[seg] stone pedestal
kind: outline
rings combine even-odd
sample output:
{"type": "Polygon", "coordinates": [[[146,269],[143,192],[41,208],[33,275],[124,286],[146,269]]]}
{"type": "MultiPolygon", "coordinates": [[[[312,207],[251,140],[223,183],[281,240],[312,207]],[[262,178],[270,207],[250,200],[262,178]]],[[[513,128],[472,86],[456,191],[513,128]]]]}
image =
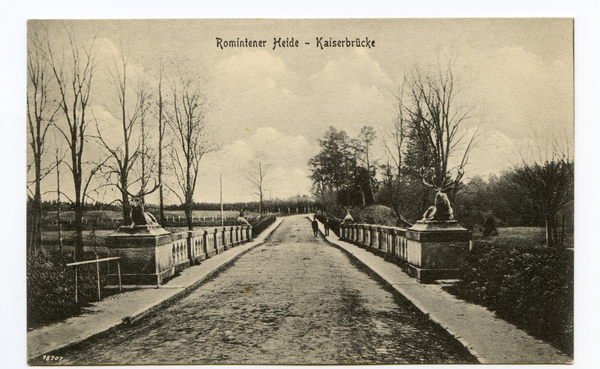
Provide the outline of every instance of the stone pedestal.
{"type": "Polygon", "coordinates": [[[456,220],[449,221],[419,221],[406,231],[407,248],[406,263],[407,272],[421,281],[427,283],[439,279],[459,279],[459,268],[469,251],[471,240],[471,233],[458,224],[456,220]]]}
{"type": "MultiPolygon", "coordinates": [[[[108,249],[110,257],[120,257],[122,284],[129,285],[160,285],[167,278],[190,265],[186,233],[180,234],[172,234],[158,225],[143,225],[145,226],[120,227],[118,231],[106,238],[105,244],[108,249]]],[[[110,284],[115,284],[116,270],[108,276],[110,284]]]]}

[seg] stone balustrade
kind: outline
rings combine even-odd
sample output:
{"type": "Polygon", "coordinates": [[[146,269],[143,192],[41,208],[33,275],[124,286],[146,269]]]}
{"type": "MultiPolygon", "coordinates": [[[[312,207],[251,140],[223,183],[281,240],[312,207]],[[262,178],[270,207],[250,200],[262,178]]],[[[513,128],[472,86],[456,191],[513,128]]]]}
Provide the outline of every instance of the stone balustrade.
{"type": "Polygon", "coordinates": [[[360,224],[355,224],[342,224],[340,227],[340,239],[368,248],[379,251],[387,256],[392,256],[406,260],[407,253],[406,246],[406,229],[376,225],[360,224]]]}
{"type": "Polygon", "coordinates": [[[471,233],[462,227],[455,221],[420,221],[408,229],[375,225],[349,223],[340,225],[340,239],[371,250],[384,257],[392,260],[401,265],[406,272],[424,282],[429,282],[436,279],[453,279],[459,277],[459,268],[471,247],[471,233]]]}
{"type": "MultiPolygon", "coordinates": [[[[156,225],[148,226],[122,227],[116,233],[108,236],[106,240],[106,245],[110,257],[121,257],[121,273],[124,285],[145,285],[152,284],[159,285],[177,272],[240,244],[251,241],[252,229],[251,225],[243,225],[220,227],[176,233],[171,233],[156,225]]],[[[118,276],[109,273],[109,284],[118,276]]]]}

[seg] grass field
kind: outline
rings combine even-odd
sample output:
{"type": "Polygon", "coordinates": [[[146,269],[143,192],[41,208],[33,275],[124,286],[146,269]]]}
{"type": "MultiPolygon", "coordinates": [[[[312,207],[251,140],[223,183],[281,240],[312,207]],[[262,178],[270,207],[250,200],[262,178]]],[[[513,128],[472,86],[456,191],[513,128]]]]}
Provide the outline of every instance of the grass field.
{"type": "MultiPolygon", "coordinates": [[[[545,227],[500,227],[498,230],[498,236],[487,237],[483,237],[480,231],[476,230],[473,231],[473,240],[488,240],[496,242],[513,244],[517,243],[521,243],[525,245],[545,245],[545,227]]],[[[570,248],[574,248],[574,236],[573,232],[565,232],[565,247],[570,248]]]]}
{"type": "MultiPolygon", "coordinates": [[[[199,211],[193,211],[193,218],[199,220],[204,220],[208,221],[214,219],[221,219],[221,211],[205,210],[201,210],[199,211]]],[[[165,211],[165,217],[169,220],[173,218],[177,221],[185,221],[185,211],[165,211]]],[[[239,215],[239,211],[232,211],[228,210],[223,212],[223,217],[226,219],[237,219],[239,215]]],[[[259,215],[259,213],[251,212],[245,212],[246,217],[255,217],[259,215]]]]}
{"type": "MultiPolygon", "coordinates": [[[[84,216],[84,224],[89,223],[93,220],[97,219],[101,221],[111,221],[117,223],[123,220],[122,212],[114,211],[87,211],[84,216]]],[[[198,211],[193,211],[193,218],[197,220],[205,220],[220,219],[221,215],[221,211],[209,210],[200,210],[198,211]]],[[[182,209],[181,211],[176,210],[174,211],[165,211],[165,215],[169,221],[180,221],[178,220],[185,221],[185,213],[182,209]]],[[[71,211],[63,211],[61,214],[61,220],[64,222],[72,222],[74,219],[74,213],[71,211]]],[[[232,210],[226,210],[222,213],[225,219],[237,219],[239,212],[232,210]]],[[[56,211],[48,211],[45,216],[45,220],[51,224],[54,224],[57,216],[56,211]]],[[[259,215],[259,213],[251,211],[246,211],[245,214],[248,217],[255,217],[259,215]]],[[[158,215],[158,211],[154,209],[145,209],[156,215],[158,215]]]]}

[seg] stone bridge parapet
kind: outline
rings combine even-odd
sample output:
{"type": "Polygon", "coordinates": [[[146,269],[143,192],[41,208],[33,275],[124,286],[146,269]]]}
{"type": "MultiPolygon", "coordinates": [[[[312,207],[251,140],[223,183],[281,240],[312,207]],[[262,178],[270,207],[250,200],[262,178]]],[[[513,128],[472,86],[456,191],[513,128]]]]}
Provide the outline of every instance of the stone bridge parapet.
{"type": "MultiPolygon", "coordinates": [[[[126,285],[155,285],[160,286],[164,281],[178,272],[226,250],[252,240],[252,227],[248,225],[242,225],[208,228],[191,231],[172,233],[157,225],[143,225],[145,226],[122,227],[115,233],[107,237],[105,243],[110,257],[121,257],[121,267],[122,283],[126,285]]],[[[113,272],[108,274],[109,284],[114,284],[118,275],[113,272]]]]}
{"type": "Polygon", "coordinates": [[[340,239],[361,246],[397,263],[410,275],[417,278],[423,282],[430,282],[437,279],[459,279],[459,268],[471,248],[471,232],[463,228],[455,221],[419,221],[408,229],[375,225],[350,223],[340,224],[340,239]]]}

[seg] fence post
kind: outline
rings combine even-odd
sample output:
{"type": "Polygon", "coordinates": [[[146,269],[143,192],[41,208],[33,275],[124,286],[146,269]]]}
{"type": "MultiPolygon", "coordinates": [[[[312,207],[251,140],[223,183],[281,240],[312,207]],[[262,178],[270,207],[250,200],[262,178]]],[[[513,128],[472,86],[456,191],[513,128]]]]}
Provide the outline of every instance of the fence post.
{"type": "Polygon", "coordinates": [[[75,302],[78,303],[78,281],[77,283],[78,277],[78,266],[75,266],[75,302]]]}
{"type": "MultiPolygon", "coordinates": [[[[97,269],[97,279],[98,295],[98,299],[100,302],[101,298],[101,294],[100,279],[100,263],[98,262],[96,263],[97,269]]],[[[98,255],[96,253],[96,259],[98,259],[98,255]]]]}
{"type": "Polygon", "coordinates": [[[117,260],[118,273],[119,283],[119,292],[122,292],[122,288],[121,275],[120,266],[120,262],[121,261],[117,260]]]}

